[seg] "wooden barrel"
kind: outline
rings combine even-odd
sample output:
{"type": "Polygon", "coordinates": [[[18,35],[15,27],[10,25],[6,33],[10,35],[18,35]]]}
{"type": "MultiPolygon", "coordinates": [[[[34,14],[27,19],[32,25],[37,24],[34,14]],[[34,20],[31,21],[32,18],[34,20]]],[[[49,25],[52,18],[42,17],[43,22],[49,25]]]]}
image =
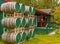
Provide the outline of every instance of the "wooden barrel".
{"type": "Polygon", "coordinates": [[[10,34],[12,33],[7,33],[6,38],[6,42],[10,43],[11,42],[10,39],[10,34]]]}
{"type": "Polygon", "coordinates": [[[25,6],[25,12],[31,13],[31,9],[33,9],[29,6],[25,6]]]}
{"type": "Polygon", "coordinates": [[[23,32],[21,34],[21,39],[22,41],[26,40],[26,34],[27,33],[23,32]]]}
{"type": "Polygon", "coordinates": [[[12,17],[13,21],[12,23],[14,27],[18,28],[20,25],[20,19],[18,18],[13,19],[12,17]]]}
{"type": "Polygon", "coordinates": [[[20,6],[20,10],[23,14],[25,10],[25,8],[24,4],[19,4],[20,6]]]}
{"type": "Polygon", "coordinates": [[[34,7],[30,7],[33,8],[31,10],[31,14],[35,14],[35,10],[34,7]]]}
{"type": "Polygon", "coordinates": [[[20,33],[11,33],[10,37],[11,43],[17,43],[21,40],[21,36],[20,33]]]}
{"type": "Polygon", "coordinates": [[[8,3],[3,3],[1,6],[1,10],[5,12],[15,12],[13,11],[18,12],[19,12],[20,7],[19,4],[20,3],[14,2],[6,2],[8,3]]]}
{"type": "Polygon", "coordinates": [[[1,11],[5,11],[6,9],[6,7],[7,3],[3,3],[2,5],[1,3],[1,11]]]}
{"type": "Polygon", "coordinates": [[[8,27],[6,26],[11,27],[8,25],[10,25],[9,21],[10,23],[10,18],[6,18],[5,21],[5,26],[8,27]]]}
{"type": "MultiPolygon", "coordinates": [[[[1,23],[4,27],[8,27],[7,26],[9,19],[5,18],[3,18],[1,22],[1,23]]],[[[9,28],[9,25],[8,26],[9,28]]]]}
{"type": "Polygon", "coordinates": [[[2,40],[9,43],[11,42],[10,39],[10,33],[6,33],[8,32],[2,34],[2,40]]]}
{"type": "Polygon", "coordinates": [[[2,36],[2,40],[6,42],[6,37],[7,33],[3,33],[2,36]]]}
{"type": "Polygon", "coordinates": [[[18,28],[20,25],[20,19],[18,18],[6,18],[2,19],[2,22],[1,22],[4,27],[11,28],[16,28],[14,27],[18,28]]]}
{"type": "Polygon", "coordinates": [[[25,27],[26,25],[26,19],[24,18],[22,18],[21,21],[22,26],[25,27]]]}
{"type": "Polygon", "coordinates": [[[34,24],[34,19],[29,19],[29,26],[35,25],[34,24]]]}
{"type": "Polygon", "coordinates": [[[2,27],[7,27],[5,25],[5,21],[6,20],[2,19],[1,24],[4,26],[2,27]]]}

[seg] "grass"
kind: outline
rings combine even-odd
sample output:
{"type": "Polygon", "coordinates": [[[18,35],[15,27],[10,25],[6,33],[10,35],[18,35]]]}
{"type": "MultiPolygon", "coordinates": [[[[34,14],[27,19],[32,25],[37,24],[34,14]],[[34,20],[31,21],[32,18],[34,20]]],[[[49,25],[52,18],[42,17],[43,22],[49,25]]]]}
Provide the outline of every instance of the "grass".
{"type": "MultiPolygon", "coordinates": [[[[33,38],[29,40],[24,42],[24,44],[60,44],[60,30],[59,32],[52,36],[44,35],[37,35],[33,38]]],[[[1,40],[0,43],[0,44],[4,44],[1,40]]]]}
{"type": "Polygon", "coordinates": [[[25,42],[25,44],[60,44],[60,30],[56,30],[56,34],[52,36],[46,35],[37,35],[32,39],[28,41],[25,42]]]}
{"type": "Polygon", "coordinates": [[[4,42],[0,40],[0,44],[4,44],[4,42]]]}
{"type": "Polygon", "coordinates": [[[60,44],[60,34],[59,36],[57,35],[52,36],[42,35],[37,35],[32,39],[30,40],[25,42],[25,44],[60,44]]]}

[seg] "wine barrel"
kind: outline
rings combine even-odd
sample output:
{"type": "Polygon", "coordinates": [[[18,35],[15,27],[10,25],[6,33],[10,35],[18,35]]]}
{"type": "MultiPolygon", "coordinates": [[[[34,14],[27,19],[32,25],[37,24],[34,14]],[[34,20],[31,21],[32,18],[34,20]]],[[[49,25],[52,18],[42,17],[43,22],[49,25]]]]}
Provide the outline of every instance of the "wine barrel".
{"type": "Polygon", "coordinates": [[[15,12],[19,12],[20,7],[19,4],[20,3],[14,2],[6,2],[8,3],[3,3],[1,6],[1,10],[5,12],[12,12],[12,14],[15,10],[15,12]]]}
{"type": "Polygon", "coordinates": [[[20,26],[20,19],[18,18],[14,18],[16,19],[12,18],[13,20],[11,23],[13,24],[10,24],[17,28],[20,26]]]}
{"type": "Polygon", "coordinates": [[[7,27],[7,24],[9,28],[9,23],[8,25],[9,21],[9,17],[7,20],[7,18],[3,18],[1,22],[1,24],[5,27],[7,27]]]}
{"type": "Polygon", "coordinates": [[[29,19],[29,26],[35,25],[34,24],[34,19],[29,19]]]}
{"type": "Polygon", "coordinates": [[[22,18],[21,21],[22,26],[25,27],[26,25],[26,19],[24,18],[22,18]]]}
{"type": "Polygon", "coordinates": [[[6,18],[2,19],[1,24],[4,26],[2,27],[6,27],[5,24],[6,24],[5,21],[6,18]]]}
{"type": "Polygon", "coordinates": [[[20,33],[11,33],[10,37],[11,43],[17,43],[21,40],[21,36],[20,33]]]}
{"type": "Polygon", "coordinates": [[[31,7],[29,6],[25,6],[25,12],[31,13],[31,7]]]}
{"type": "Polygon", "coordinates": [[[9,43],[11,42],[10,39],[10,33],[6,32],[7,33],[3,33],[2,36],[2,40],[9,43]]]}
{"type": "Polygon", "coordinates": [[[25,10],[25,8],[24,4],[19,4],[20,6],[20,10],[23,14],[25,10]]]}
{"type": "Polygon", "coordinates": [[[10,33],[3,33],[2,36],[2,40],[6,42],[11,43],[16,42],[17,44],[20,40],[20,34],[10,33]]]}
{"type": "Polygon", "coordinates": [[[27,33],[23,32],[21,34],[21,39],[22,41],[26,40],[26,34],[27,33]]]}
{"type": "Polygon", "coordinates": [[[4,27],[11,28],[16,28],[14,27],[18,28],[20,25],[20,19],[18,18],[6,18],[2,19],[2,22],[1,22],[4,27]]]}
{"type": "Polygon", "coordinates": [[[7,33],[3,33],[2,36],[2,40],[6,42],[6,39],[7,33]]]}
{"type": "Polygon", "coordinates": [[[34,7],[30,7],[33,8],[31,10],[31,14],[35,14],[35,10],[34,7]]]}
{"type": "Polygon", "coordinates": [[[6,38],[6,42],[10,43],[11,42],[10,39],[10,34],[12,33],[7,33],[6,38]]]}

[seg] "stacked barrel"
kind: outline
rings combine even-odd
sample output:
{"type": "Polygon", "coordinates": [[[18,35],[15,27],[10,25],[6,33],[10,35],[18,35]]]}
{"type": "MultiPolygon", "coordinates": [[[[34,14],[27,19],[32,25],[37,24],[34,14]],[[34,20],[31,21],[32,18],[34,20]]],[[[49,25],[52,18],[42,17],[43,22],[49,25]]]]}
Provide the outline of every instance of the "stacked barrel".
{"type": "Polygon", "coordinates": [[[34,27],[35,21],[35,15],[34,17],[35,11],[33,7],[31,7],[31,14],[28,15],[29,19],[29,24],[28,22],[29,26],[29,30],[30,34],[29,32],[30,35],[28,35],[28,38],[34,37],[35,32],[34,34],[35,25],[34,27]]]}
{"type": "Polygon", "coordinates": [[[8,29],[9,31],[2,34],[2,40],[9,43],[17,43],[21,41],[25,41],[27,37],[29,39],[33,37],[34,37],[35,33],[34,34],[35,25],[34,27],[35,23],[35,14],[34,16],[35,12],[34,8],[29,6],[24,6],[26,5],[15,2],[6,2],[8,3],[3,3],[1,6],[1,10],[3,11],[4,15],[4,17],[1,22],[4,27],[4,29],[8,29]],[[8,16],[8,17],[7,18],[7,16],[8,16]]]}
{"type": "Polygon", "coordinates": [[[16,28],[14,27],[18,28],[20,25],[20,19],[19,18],[15,18],[12,17],[8,18],[3,18],[2,21],[2,25],[7,28],[16,28]]]}
{"type": "Polygon", "coordinates": [[[21,38],[20,33],[16,33],[12,32],[11,33],[7,32],[2,34],[2,39],[4,42],[11,43],[18,43],[19,42],[21,38]]]}

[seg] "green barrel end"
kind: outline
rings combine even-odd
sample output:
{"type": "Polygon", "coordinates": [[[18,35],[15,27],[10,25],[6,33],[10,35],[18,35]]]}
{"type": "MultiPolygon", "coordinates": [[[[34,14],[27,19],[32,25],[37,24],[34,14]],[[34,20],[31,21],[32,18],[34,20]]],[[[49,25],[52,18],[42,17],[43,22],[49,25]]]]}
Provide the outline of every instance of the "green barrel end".
{"type": "Polygon", "coordinates": [[[19,34],[21,33],[17,34],[16,39],[16,43],[18,43],[21,39],[21,35],[19,34]]]}
{"type": "Polygon", "coordinates": [[[28,38],[31,38],[32,32],[31,30],[28,34],[28,38]]]}
{"type": "Polygon", "coordinates": [[[22,4],[21,8],[21,12],[24,13],[25,10],[25,6],[22,4]]]}
{"type": "Polygon", "coordinates": [[[35,35],[35,32],[33,30],[32,32],[32,37],[36,36],[35,35]]]}
{"type": "Polygon", "coordinates": [[[18,28],[20,25],[20,19],[18,17],[16,20],[16,27],[18,28]]]}
{"type": "Polygon", "coordinates": [[[24,27],[26,24],[26,20],[24,18],[22,21],[22,26],[24,27]]]}
{"type": "Polygon", "coordinates": [[[29,21],[29,26],[34,25],[34,21],[35,20],[31,19],[29,21]]]}
{"type": "Polygon", "coordinates": [[[15,11],[18,12],[19,12],[20,7],[19,3],[16,3],[15,7],[15,11]]]}
{"type": "Polygon", "coordinates": [[[24,31],[22,34],[22,41],[26,40],[26,33],[24,31]]]}
{"type": "Polygon", "coordinates": [[[32,8],[30,6],[29,9],[29,13],[31,13],[32,8]]]}
{"type": "Polygon", "coordinates": [[[31,14],[35,14],[35,10],[32,6],[31,14]]]}

